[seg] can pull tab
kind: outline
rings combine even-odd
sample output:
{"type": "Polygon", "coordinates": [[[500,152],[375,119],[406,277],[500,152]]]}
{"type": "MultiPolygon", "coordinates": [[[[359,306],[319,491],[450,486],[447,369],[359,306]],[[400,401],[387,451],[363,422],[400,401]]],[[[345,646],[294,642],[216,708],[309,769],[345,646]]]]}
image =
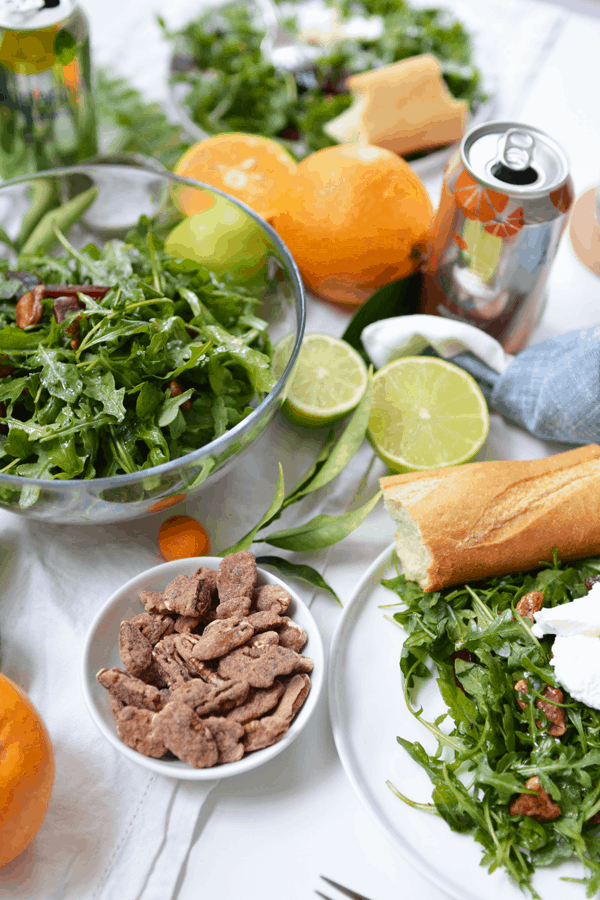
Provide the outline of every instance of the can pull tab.
{"type": "Polygon", "coordinates": [[[514,128],[506,132],[501,158],[503,164],[516,171],[522,171],[528,168],[530,165],[535,145],[534,139],[532,135],[518,129],[514,128]]]}
{"type": "Polygon", "coordinates": [[[499,180],[507,184],[518,185],[525,185],[534,183],[539,176],[535,168],[531,165],[535,148],[535,140],[531,134],[519,128],[511,128],[500,139],[498,143],[498,155],[497,160],[492,167],[492,173],[499,180]]]}

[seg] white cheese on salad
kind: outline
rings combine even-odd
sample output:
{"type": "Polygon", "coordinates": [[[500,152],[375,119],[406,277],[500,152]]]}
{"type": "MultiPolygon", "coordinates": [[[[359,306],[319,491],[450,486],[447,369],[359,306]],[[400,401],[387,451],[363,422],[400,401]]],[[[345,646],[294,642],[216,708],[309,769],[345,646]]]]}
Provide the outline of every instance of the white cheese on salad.
{"type": "Polygon", "coordinates": [[[595,583],[590,591],[586,596],[553,608],[543,608],[534,614],[535,622],[532,628],[533,633],[537,638],[546,635],[555,635],[567,637],[579,635],[594,636],[600,636],[600,583],[595,583]]]}
{"type": "Polygon", "coordinates": [[[600,583],[596,583],[586,596],[554,608],[542,609],[534,614],[535,623],[532,628],[532,633],[538,637],[546,635],[556,635],[552,650],[553,654],[551,661],[557,680],[569,693],[573,698],[594,709],[600,709],[600,583]]]}

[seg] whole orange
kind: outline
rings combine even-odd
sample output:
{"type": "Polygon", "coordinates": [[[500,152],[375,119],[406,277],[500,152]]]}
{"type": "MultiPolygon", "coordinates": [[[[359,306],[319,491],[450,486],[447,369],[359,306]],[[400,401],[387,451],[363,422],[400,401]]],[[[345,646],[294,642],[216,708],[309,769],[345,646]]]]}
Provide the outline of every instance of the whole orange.
{"type": "Polygon", "coordinates": [[[386,149],[367,145],[344,144],[318,151],[300,162],[291,181],[286,201],[272,220],[273,225],[294,256],[307,287],[324,298],[350,306],[360,305],[379,287],[409,275],[419,267],[425,249],[433,212],[431,202],[423,183],[405,161],[386,149]]]}
{"type": "Polygon", "coordinates": [[[0,675],[0,866],[7,864],[19,855],[33,839],[42,824],[50,799],[54,777],[54,763],[52,745],[45,727],[33,705],[17,685],[5,676],[0,675]]]}

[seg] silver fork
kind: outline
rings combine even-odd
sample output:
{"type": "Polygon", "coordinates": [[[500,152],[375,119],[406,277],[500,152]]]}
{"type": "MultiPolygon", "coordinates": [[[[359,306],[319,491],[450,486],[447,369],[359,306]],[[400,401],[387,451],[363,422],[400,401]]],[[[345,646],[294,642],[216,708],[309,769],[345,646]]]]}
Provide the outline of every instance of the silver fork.
{"type": "MultiPolygon", "coordinates": [[[[339,891],[352,900],[369,900],[369,898],[338,883],[324,876],[319,876],[330,885],[334,887],[339,891]]],[[[316,894],[325,900],[333,900],[330,897],[315,889],[316,894]]]]}
{"type": "Polygon", "coordinates": [[[261,51],[270,60],[274,67],[282,71],[294,73],[309,69],[316,58],[322,54],[322,49],[301,41],[289,33],[280,23],[279,12],[273,0],[255,0],[256,5],[259,9],[266,28],[266,33],[261,45],[261,51]]]}

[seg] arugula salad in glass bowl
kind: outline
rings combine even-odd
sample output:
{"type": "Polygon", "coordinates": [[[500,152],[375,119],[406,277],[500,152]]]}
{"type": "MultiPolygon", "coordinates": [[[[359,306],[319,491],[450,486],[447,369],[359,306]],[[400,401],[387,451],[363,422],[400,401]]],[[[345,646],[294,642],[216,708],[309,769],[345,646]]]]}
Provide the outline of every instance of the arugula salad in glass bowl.
{"type": "MultiPolygon", "coordinates": [[[[484,57],[489,67],[489,53],[477,52],[468,29],[445,10],[437,8],[414,8],[404,0],[329,0],[325,3],[281,3],[282,22],[289,33],[296,34],[315,15],[326,33],[328,25],[340,32],[338,39],[321,46],[322,54],[317,58],[312,70],[295,75],[275,70],[260,48],[266,31],[253,4],[233,1],[202,12],[200,16],[178,30],[170,30],[161,19],[164,35],[173,45],[170,67],[171,99],[179,118],[189,135],[198,140],[222,132],[248,132],[276,139],[298,158],[335,144],[322,127],[349,108],[354,100],[345,85],[346,77],[426,53],[436,55],[451,95],[468,103],[471,124],[486,120],[492,114],[494,102],[489,75],[484,79],[474,60],[484,57]]],[[[418,168],[426,166],[426,160],[443,152],[435,150],[406,157],[418,168]]]]}
{"type": "Polygon", "coordinates": [[[278,412],[291,379],[304,330],[305,304],[300,276],[288,251],[271,227],[244,204],[215,189],[173,175],[150,161],[115,159],[39,173],[0,184],[0,507],[52,522],[108,522],[134,518],[165,508],[199,491],[232,467],[278,412]],[[208,221],[196,227],[177,208],[177,194],[181,184],[207,190],[208,221]],[[294,348],[283,375],[277,379],[271,372],[272,345],[282,334],[294,334],[294,348]]]}

